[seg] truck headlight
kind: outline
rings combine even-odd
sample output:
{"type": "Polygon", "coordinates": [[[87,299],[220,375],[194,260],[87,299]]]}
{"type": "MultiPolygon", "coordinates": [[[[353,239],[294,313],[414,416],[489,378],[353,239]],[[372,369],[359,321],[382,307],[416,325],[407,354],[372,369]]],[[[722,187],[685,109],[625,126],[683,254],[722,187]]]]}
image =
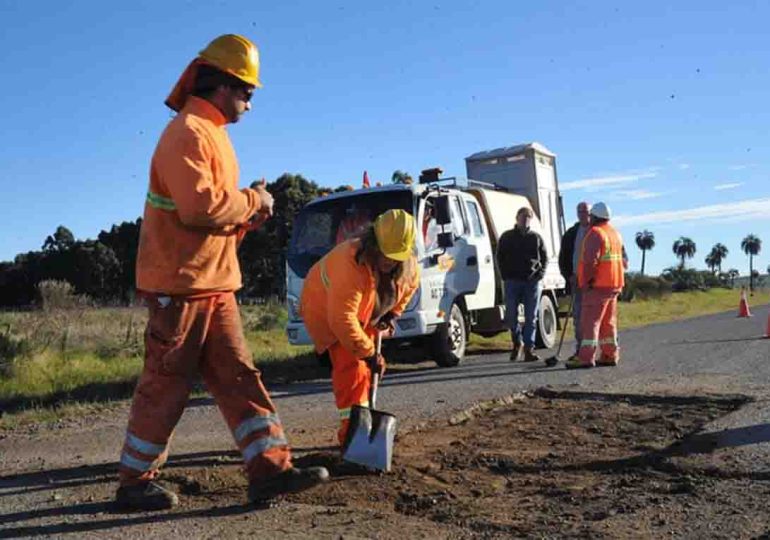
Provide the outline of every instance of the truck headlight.
{"type": "Polygon", "coordinates": [[[299,300],[295,297],[291,295],[287,295],[287,308],[289,320],[294,321],[300,321],[302,320],[301,316],[299,312],[299,300]]]}

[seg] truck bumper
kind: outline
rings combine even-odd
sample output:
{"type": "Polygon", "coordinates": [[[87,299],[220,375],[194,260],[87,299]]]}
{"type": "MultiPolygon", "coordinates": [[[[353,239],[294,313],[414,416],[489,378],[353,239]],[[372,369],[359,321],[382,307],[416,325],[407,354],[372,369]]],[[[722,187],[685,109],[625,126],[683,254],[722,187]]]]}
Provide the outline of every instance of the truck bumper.
{"type": "MultiPolygon", "coordinates": [[[[395,339],[407,339],[411,337],[416,337],[434,333],[438,325],[444,321],[436,316],[435,311],[428,312],[415,310],[406,313],[396,320],[396,331],[393,337],[395,339]]],[[[286,331],[288,340],[291,345],[312,345],[312,342],[302,321],[291,321],[287,324],[286,331]]]]}

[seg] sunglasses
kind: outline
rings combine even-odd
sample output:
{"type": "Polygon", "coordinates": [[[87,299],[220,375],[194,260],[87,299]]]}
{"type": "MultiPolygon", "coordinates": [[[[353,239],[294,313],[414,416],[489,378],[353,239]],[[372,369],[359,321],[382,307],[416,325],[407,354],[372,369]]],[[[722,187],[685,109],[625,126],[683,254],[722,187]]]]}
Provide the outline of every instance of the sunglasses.
{"type": "Polygon", "coordinates": [[[230,88],[234,89],[232,90],[238,91],[241,95],[244,102],[249,103],[253,96],[254,90],[253,88],[249,88],[242,86],[235,86],[230,88]]]}

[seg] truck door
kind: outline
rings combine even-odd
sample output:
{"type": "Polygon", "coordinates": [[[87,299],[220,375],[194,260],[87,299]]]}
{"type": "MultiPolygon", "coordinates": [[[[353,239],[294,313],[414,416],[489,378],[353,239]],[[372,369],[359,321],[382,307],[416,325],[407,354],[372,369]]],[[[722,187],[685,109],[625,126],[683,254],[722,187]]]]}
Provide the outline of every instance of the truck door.
{"type": "Polygon", "coordinates": [[[465,199],[464,204],[470,227],[470,231],[468,235],[469,244],[475,245],[475,255],[470,255],[466,263],[470,270],[474,265],[478,270],[478,284],[476,288],[476,292],[465,296],[466,304],[469,310],[492,308],[495,304],[495,278],[494,261],[489,234],[482,219],[478,204],[475,200],[465,199]]]}

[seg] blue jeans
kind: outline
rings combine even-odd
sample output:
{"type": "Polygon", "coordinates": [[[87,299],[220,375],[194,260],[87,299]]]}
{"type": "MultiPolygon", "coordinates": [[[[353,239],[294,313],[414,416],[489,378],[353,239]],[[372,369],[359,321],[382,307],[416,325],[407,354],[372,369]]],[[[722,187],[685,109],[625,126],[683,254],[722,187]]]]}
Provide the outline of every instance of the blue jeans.
{"type": "Polygon", "coordinates": [[[525,347],[534,347],[535,340],[537,316],[542,288],[541,281],[530,282],[515,280],[505,280],[506,316],[511,332],[514,343],[523,343],[525,347]],[[525,320],[522,330],[518,320],[518,305],[523,303],[525,320]]]}
{"type": "Polygon", "coordinates": [[[582,300],[582,294],[579,289],[574,292],[573,308],[572,313],[574,326],[574,330],[576,343],[576,354],[580,347],[581,339],[581,329],[580,316],[582,300]]]}

